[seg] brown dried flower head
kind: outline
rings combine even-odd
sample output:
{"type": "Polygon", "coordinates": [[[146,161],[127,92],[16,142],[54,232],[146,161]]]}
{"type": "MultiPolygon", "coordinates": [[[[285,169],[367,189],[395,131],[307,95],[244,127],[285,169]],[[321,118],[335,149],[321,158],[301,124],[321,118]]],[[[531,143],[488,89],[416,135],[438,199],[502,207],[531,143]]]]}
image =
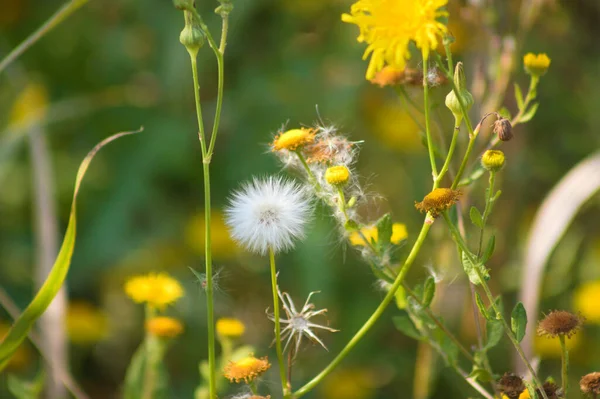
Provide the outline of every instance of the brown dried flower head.
{"type": "MultiPolygon", "coordinates": [[[[543,385],[542,387],[548,399],[560,399],[564,397],[563,393],[562,388],[552,381],[546,381],[543,385]]],[[[539,398],[543,397],[542,396],[540,391],[539,388],[536,392],[539,398]]]]}
{"type": "Polygon", "coordinates": [[[352,159],[353,147],[353,143],[349,141],[343,136],[333,136],[329,137],[319,138],[313,143],[303,149],[308,163],[314,163],[331,164],[336,163],[347,164],[352,159]]]}
{"type": "Polygon", "coordinates": [[[494,124],[493,132],[498,135],[499,139],[502,141],[510,141],[513,137],[512,126],[509,120],[501,117],[495,121],[494,124]]]}
{"type": "Polygon", "coordinates": [[[267,357],[260,358],[256,358],[252,355],[250,355],[238,361],[230,361],[228,365],[224,369],[224,376],[232,382],[237,382],[244,381],[248,383],[254,380],[268,370],[271,366],[267,357]]]}
{"type": "Polygon", "coordinates": [[[547,315],[539,322],[537,330],[538,335],[550,337],[554,338],[562,335],[569,338],[577,332],[583,323],[584,319],[580,316],[567,311],[554,310],[547,315]]]}
{"type": "Polygon", "coordinates": [[[588,394],[596,395],[600,395],[600,372],[592,372],[582,377],[580,381],[580,388],[583,393],[588,394]]]}
{"type": "Polygon", "coordinates": [[[518,399],[521,393],[525,390],[525,386],[523,382],[522,378],[512,373],[505,373],[499,380],[497,384],[498,389],[505,395],[510,399],[518,399]]]}
{"type": "Polygon", "coordinates": [[[423,201],[419,202],[415,202],[415,207],[422,212],[430,212],[433,217],[437,217],[442,212],[448,209],[458,201],[461,192],[459,191],[448,188],[436,188],[424,197],[423,201]]]}

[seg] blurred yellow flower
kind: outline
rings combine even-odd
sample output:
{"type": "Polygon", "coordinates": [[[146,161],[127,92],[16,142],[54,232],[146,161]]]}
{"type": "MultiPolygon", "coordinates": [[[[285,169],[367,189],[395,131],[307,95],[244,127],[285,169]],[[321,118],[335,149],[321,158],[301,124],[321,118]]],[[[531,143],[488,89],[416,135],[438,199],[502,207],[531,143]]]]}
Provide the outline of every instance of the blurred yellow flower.
{"type": "Polygon", "coordinates": [[[128,280],[125,285],[125,291],[136,303],[146,303],[151,306],[162,309],[168,305],[172,304],[182,297],[184,293],[183,289],[179,282],[165,273],[153,273],[146,275],[133,277],[128,280]]]}
{"type": "Polygon", "coordinates": [[[153,335],[162,338],[173,338],[179,335],[183,332],[183,324],[179,320],[169,317],[162,316],[158,317],[154,317],[148,320],[147,321],[145,327],[148,332],[153,335]]]}
{"type": "Polygon", "coordinates": [[[107,337],[109,330],[108,316],[101,310],[89,303],[80,301],[75,301],[68,305],[66,317],[66,327],[68,336],[72,342],[80,345],[91,344],[102,340],[107,337]]]}
{"type": "MultiPolygon", "coordinates": [[[[543,358],[561,358],[561,349],[559,340],[551,338],[545,337],[536,336],[534,339],[534,349],[536,354],[543,358]]],[[[581,345],[582,339],[582,334],[577,334],[566,340],[566,345],[568,350],[572,350],[577,348],[581,345]]]]}
{"type": "MultiPolygon", "coordinates": [[[[231,238],[228,230],[224,222],[224,218],[222,212],[218,210],[214,210],[211,214],[211,242],[213,259],[225,259],[230,258],[236,255],[238,251],[238,247],[234,243],[231,238]]],[[[204,254],[205,220],[204,213],[199,213],[191,218],[186,228],[186,240],[189,247],[199,254],[204,254]]]]}
{"type": "MultiPolygon", "coordinates": [[[[31,363],[33,359],[31,351],[26,344],[21,344],[14,353],[8,362],[7,369],[11,371],[21,371],[27,368],[31,363]]],[[[4,338],[9,331],[11,326],[7,323],[0,321],[0,342],[4,341],[4,338]]]]}
{"type": "Polygon", "coordinates": [[[435,49],[438,44],[438,37],[447,32],[446,26],[437,19],[449,15],[446,11],[439,9],[447,4],[447,0],[359,0],[351,6],[350,14],[342,14],[342,21],[355,24],[361,29],[357,40],[369,44],[362,59],[366,59],[370,54],[371,58],[366,75],[366,79],[372,79],[386,64],[398,69],[404,69],[407,59],[410,58],[409,44],[412,40],[422,52],[423,58],[427,60],[431,49],[435,49]]]}
{"type": "Polygon", "coordinates": [[[48,97],[46,89],[43,85],[36,83],[31,83],[23,90],[17,98],[13,106],[11,113],[11,123],[17,124],[29,121],[43,118],[45,114],[48,101],[48,97]]]}
{"type": "Polygon", "coordinates": [[[541,76],[545,74],[550,66],[551,60],[545,53],[535,54],[531,53],[527,53],[524,57],[524,65],[526,72],[534,76],[541,76]]]}
{"type": "Polygon", "coordinates": [[[414,152],[423,148],[419,134],[419,127],[408,112],[399,103],[386,102],[375,109],[372,117],[373,129],[373,134],[387,146],[392,149],[404,152],[414,152]]]}
{"type": "MultiPolygon", "coordinates": [[[[376,226],[367,226],[369,227],[364,227],[358,232],[356,231],[351,234],[349,238],[351,245],[356,246],[363,246],[368,245],[360,234],[361,232],[365,239],[369,242],[378,240],[378,231],[376,226]]],[[[403,240],[407,238],[408,236],[407,230],[405,225],[400,223],[394,223],[392,226],[392,230],[391,243],[395,244],[399,244],[403,240]]]]}
{"type": "Polygon", "coordinates": [[[216,328],[217,334],[223,337],[237,338],[244,334],[245,330],[245,326],[240,320],[233,318],[219,318],[216,323],[216,328]]]}
{"type": "Polygon", "coordinates": [[[376,389],[375,377],[372,372],[367,369],[361,369],[355,368],[353,369],[342,369],[332,374],[329,378],[325,380],[321,389],[321,396],[328,399],[369,399],[375,397],[376,389]]]}
{"type": "Polygon", "coordinates": [[[600,306],[598,305],[600,302],[600,280],[587,282],[579,286],[575,291],[573,299],[575,309],[584,317],[585,317],[587,322],[600,323],[600,306]]]}

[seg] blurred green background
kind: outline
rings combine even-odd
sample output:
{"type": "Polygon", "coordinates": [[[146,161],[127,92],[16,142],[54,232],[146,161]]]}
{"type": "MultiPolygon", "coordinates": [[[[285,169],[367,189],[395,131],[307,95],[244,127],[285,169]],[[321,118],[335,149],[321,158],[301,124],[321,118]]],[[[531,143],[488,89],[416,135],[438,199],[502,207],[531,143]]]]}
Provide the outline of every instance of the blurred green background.
{"type": "MultiPolygon", "coordinates": [[[[35,256],[32,209],[31,160],[26,137],[8,140],[15,128],[15,102],[28,84],[37,83],[47,95],[47,112],[43,124],[49,143],[61,238],[66,224],[77,165],[95,144],[112,133],[144,127],[146,132],[119,140],[98,154],[86,177],[80,197],[78,239],[67,285],[73,316],[85,322],[71,326],[71,363],[74,376],[93,398],[118,398],[126,367],[142,336],[142,309],[123,294],[123,283],[130,275],[166,270],[184,285],[187,295],[168,313],[183,320],[187,329],[167,354],[173,398],[190,398],[199,381],[198,362],[206,358],[205,300],[188,266],[202,271],[202,171],[188,55],[177,39],[184,19],[169,1],[104,0],[90,2],[27,52],[0,79],[0,269],[0,284],[23,309],[32,297],[35,256]]],[[[267,259],[243,252],[230,242],[219,213],[232,189],[253,176],[282,172],[274,157],[268,153],[268,144],[281,126],[311,125],[319,119],[337,126],[353,140],[363,141],[357,169],[368,192],[382,196],[362,212],[366,220],[373,220],[389,210],[396,222],[406,223],[411,245],[423,219],[413,206],[430,188],[429,162],[417,128],[393,90],[379,88],[364,80],[363,45],[356,42],[357,27],[342,23],[339,16],[350,8],[350,0],[235,0],[226,55],[225,101],[212,171],[215,214],[215,265],[218,271],[217,317],[237,316],[248,326],[243,341],[257,347],[256,356],[269,355],[273,362],[272,326],[263,313],[271,302],[267,259]]],[[[491,261],[493,291],[506,293],[507,304],[513,304],[520,281],[524,246],[533,215],[546,194],[569,169],[600,147],[600,78],[600,4],[595,0],[543,1],[540,17],[518,45],[514,80],[525,87],[528,81],[520,65],[524,52],[546,52],[553,61],[539,88],[540,108],[533,122],[515,129],[515,139],[503,145],[508,163],[500,178],[503,194],[489,222],[498,233],[496,254],[491,261]]],[[[293,377],[296,388],[313,376],[341,348],[376,307],[383,295],[370,271],[354,250],[341,242],[333,219],[315,216],[306,240],[279,259],[281,287],[300,303],[310,291],[322,291],[314,299],[317,308],[328,308],[329,324],[342,332],[321,335],[331,352],[310,344],[299,354],[293,377]]],[[[393,328],[391,309],[330,378],[306,398],[382,399],[413,397],[416,352],[425,350],[393,328]]],[[[543,288],[541,309],[574,309],[573,298],[585,282],[600,281],[600,218],[597,197],[583,208],[550,260],[543,288]]],[[[498,37],[515,31],[520,1],[450,1],[450,30],[456,38],[455,57],[464,61],[468,78],[485,71],[485,59],[498,37]]],[[[468,345],[475,343],[467,286],[451,243],[442,225],[434,227],[409,281],[422,281],[430,268],[440,275],[437,309],[468,345]]],[[[63,4],[55,0],[3,0],[0,6],[0,54],[5,54],[63,4]]],[[[576,388],[579,376],[600,369],[600,319],[589,319],[583,333],[573,340],[572,383],[576,388]]],[[[431,376],[431,398],[465,398],[475,393],[434,355],[422,365],[431,376]]],[[[206,123],[212,122],[216,96],[216,61],[207,46],[199,55],[201,93],[206,123]]],[[[28,343],[12,370],[24,376],[34,375],[39,366],[38,355],[28,343]]],[[[450,133],[451,115],[442,104],[449,87],[434,87],[435,117],[450,133]]],[[[560,373],[557,349],[541,344],[542,375],[560,373]]],[[[490,353],[497,372],[512,370],[509,343],[505,341],[490,353]]],[[[202,1],[197,5],[216,36],[220,18],[212,13],[218,2],[202,1]]],[[[263,388],[278,397],[275,367],[266,376],[263,388]]],[[[483,204],[483,178],[469,194],[476,204],[483,204]]],[[[589,300],[600,304],[600,284],[588,289],[589,300]]],[[[408,88],[411,97],[420,102],[420,89],[408,88]]],[[[504,105],[515,110],[511,88],[504,105]]],[[[4,377],[0,377],[0,397],[6,397],[4,377]]],[[[0,312],[0,320],[9,323],[9,316],[0,312]]],[[[411,66],[420,67],[416,56],[411,66]]]]}

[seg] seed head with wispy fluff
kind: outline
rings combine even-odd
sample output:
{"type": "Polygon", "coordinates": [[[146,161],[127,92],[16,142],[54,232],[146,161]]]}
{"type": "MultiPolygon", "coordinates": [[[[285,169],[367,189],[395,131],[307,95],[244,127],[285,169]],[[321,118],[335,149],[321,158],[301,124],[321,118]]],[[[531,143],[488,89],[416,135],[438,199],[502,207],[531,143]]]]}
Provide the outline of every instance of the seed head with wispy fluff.
{"type": "Polygon", "coordinates": [[[233,194],[229,205],[226,209],[226,222],[230,229],[230,233],[233,239],[251,251],[264,255],[271,248],[275,253],[292,249],[295,241],[304,237],[304,229],[309,218],[310,212],[309,201],[303,189],[297,184],[279,177],[271,177],[263,179],[255,179],[233,194]]]}
{"type": "Polygon", "coordinates": [[[555,310],[546,315],[539,323],[537,329],[538,335],[554,338],[562,335],[568,338],[577,333],[577,332],[582,326],[584,319],[580,316],[567,311],[555,310]]]}

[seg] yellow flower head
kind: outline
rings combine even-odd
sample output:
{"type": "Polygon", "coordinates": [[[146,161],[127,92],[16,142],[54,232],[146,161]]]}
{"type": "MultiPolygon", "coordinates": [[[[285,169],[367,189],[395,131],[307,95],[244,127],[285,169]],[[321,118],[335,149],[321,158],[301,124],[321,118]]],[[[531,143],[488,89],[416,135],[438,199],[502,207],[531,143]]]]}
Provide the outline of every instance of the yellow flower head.
{"type": "Polygon", "coordinates": [[[505,156],[503,152],[499,150],[488,150],[484,152],[481,161],[482,165],[486,170],[494,172],[498,171],[504,166],[505,162],[505,156]]]}
{"type": "Polygon", "coordinates": [[[183,332],[183,327],[182,323],[178,320],[173,318],[161,316],[159,317],[154,317],[148,320],[147,321],[145,327],[148,332],[153,335],[158,337],[165,338],[173,338],[179,335],[183,332]]]}
{"type": "Polygon", "coordinates": [[[447,4],[447,0],[359,0],[351,6],[350,14],[342,14],[342,21],[355,24],[361,29],[357,40],[369,44],[362,58],[366,59],[370,54],[371,58],[365,77],[369,80],[386,65],[400,70],[404,69],[407,60],[410,56],[408,46],[412,40],[422,52],[423,58],[427,60],[431,49],[435,49],[438,44],[438,36],[447,32],[447,28],[438,18],[448,16],[447,12],[439,9],[447,4]]]}
{"type": "Polygon", "coordinates": [[[224,369],[224,376],[232,382],[239,382],[243,380],[247,383],[251,382],[269,369],[271,365],[266,357],[260,358],[261,359],[255,358],[253,354],[238,361],[230,361],[228,365],[224,369]]]}
{"type": "Polygon", "coordinates": [[[66,316],[66,327],[69,338],[73,342],[81,345],[94,343],[102,340],[107,337],[109,330],[108,319],[105,313],[91,304],[84,302],[74,302],[69,304],[66,316]]]}
{"type": "Polygon", "coordinates": [[[600,306],[597,305],[600,303],[600,280],[588,282],[578,287],[574,294],[574,307],[587,320],[593,323],[600,323],[600,306]]]}
{"type": "Polygon", "coordinates": [[[216,323],[216,331],[219,336],[233,338],[237,338],[243,335],[245,331],[245,326],[240,320],[233,318],[220,318],[216,323]]]}
{"type": "Polygon", "coordinates": [[[152,273],[147,275],[134,277],[128,280],[125,285],[125,291],[136,303],[146,303],[151,306],[162,309],[168,305],[172,304],[182,297],[184,293],[183,289],[179,282],[165,273],[152,273]]]}
{"type": "MultiPolygon", "coordinates": [[[[373,241],[377,242],[378,238],[378,231],[376,226],[369,226],[367,227],[363,227],[360,232],[356,231],[351,234],[349,238],[351,245],[356,246],[365,246],[373,240],[373,241]],[[368,241],[366,244],[363,236],[368,241]]],[[[400,223],[394,223],[392,226],[392,235],[390,240],[392,244],[399,244],[400,242],[408,237],[407,230],[405,225],[400,223]]]]}
{"type": "Polygon", "coordinates": [[[425,196],[422,202],[415,202],[415,207],[422,212],[431,212],[432,217],[437,217],[442,212],[448,209],[457,202],[461,192],[447,188],[437,188],[425,196]]]}
{"type": "Polygon", "coordinates": [[[303,146],[309,144],[313,143],[315,139],[315,133],[314,129],[302,128],[297,129],[293,129],[283,132],[279,133],[275,138],[272,144],[272,151],[279,151],[283,149],[294,151],[303,146]]]}
{"type": "Polygon", "coordinates": [[[524,57],[524,66],[527,73],[534,76],[543,76],[547,71],[551,63],[551,59],[545,53],[535,54],[531,53],[527,53],[524,57]]]}
{"type": "Polygon", "coordinates": [[[350,171],[346,166],[342,165],[333,166],[328,168],[325,173],[325,180],[331,185],[345,185],[348,181],[350,177],[350,171]]]}

